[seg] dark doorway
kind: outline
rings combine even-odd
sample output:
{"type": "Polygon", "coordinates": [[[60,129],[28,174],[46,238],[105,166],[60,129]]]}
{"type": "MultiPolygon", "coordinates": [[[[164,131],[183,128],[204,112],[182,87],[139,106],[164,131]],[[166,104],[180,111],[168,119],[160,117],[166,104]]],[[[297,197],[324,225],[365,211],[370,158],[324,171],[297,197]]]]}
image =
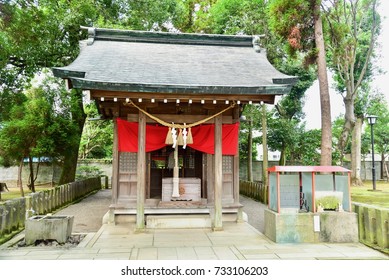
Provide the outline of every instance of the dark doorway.
{"type": "MultiPolygon", "coordinates": [[[[161,149],[150,153],[150,198],[161,198],[162,192],[162,179],[168,177],[173,177],[174,157],[174,150],[171,146],[167,146],[161,149]]],[[[197,151],[189,147],[183,148],[179,145],[178,150],[179,178],[184,178],[193,177],[202,179],[202,152],[197,151]]]]}

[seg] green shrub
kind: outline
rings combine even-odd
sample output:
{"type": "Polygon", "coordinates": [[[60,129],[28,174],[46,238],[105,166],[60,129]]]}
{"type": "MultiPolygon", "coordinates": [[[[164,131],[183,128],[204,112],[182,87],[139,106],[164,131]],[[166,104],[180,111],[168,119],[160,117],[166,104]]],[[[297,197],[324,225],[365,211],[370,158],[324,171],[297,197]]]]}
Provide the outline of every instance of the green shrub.
{"type": "Polygon", "coordinates": [[[76,180],[82,180],[88,178],[101,176],[103,173],[99,167],[95,166],[83,165],[85,166],[80,166],[77,168],[76,175],[76,180]]]}

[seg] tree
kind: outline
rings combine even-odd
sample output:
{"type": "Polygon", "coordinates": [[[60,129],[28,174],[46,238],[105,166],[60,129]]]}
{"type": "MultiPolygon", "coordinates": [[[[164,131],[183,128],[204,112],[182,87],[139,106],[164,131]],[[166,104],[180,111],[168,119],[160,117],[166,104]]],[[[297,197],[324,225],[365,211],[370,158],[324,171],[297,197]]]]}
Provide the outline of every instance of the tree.
{"type": "Polygon", "coordinates": [[[177,13],[179,13],[179,1],[173,0],[162,0],[158,1],[150,0],[145,0],[139,1],[133,0],[129,1],[123,0],[117,1],[95,1],[98,2],[106,2],[103,8],[98,10],[103,12],[106,8],[112,12],[109,14],[105,13],[105,16],[100,18],[98,25],[104,24],[100,27],[106,27],[112,25],[121,28],[130,27],[137,30],[145,30],[166,31],[170,29],[172,23],[175,19],[177,13]]]}
{"type": "MultiPolygon", "coordinates": [[[[316,76],[312,69],[306,68],[302,65],[302,60],[297,57],[294,59],[284,60],[273,59],[274,62],[282,72],[299,77],[298,81],[292,88],[289,94],[283,97],[275,106],[275,111],[273,111],[273,119],[269,120],[269,145],[271,149],[281,151],[280,165],[285,165],[287,160],[293,160],[294,152],[296,146],[299,141],[300,135],[301,134],[305,133],[305,128],[300,125],[301,121],[304,116],[303,112],[304,96],[306,91],[312,84],[316,76]]],[[[277,57],[283,57],[274,53],[271,55],[277,57]]]]}
{"type": "Polygon", "coordinates": [[[253,158],[255,158],[257,154],[257,146],[260,142],[259,137],[253,137],[254,132],[260,130],[261,119],[261,113],[258,106],[254,105],[246,104],[242,114],[246,121],[241,122],[239,139],[240,147],[240,153],[239,153],[241,161],[246,161],[247,165],[247,181],[253,181],[252,164],[253,158]]]}
{"type": "MultiPolygon", "coordinates": [[[[368,109],[367,111],[369,115],[374,115],[378,116],[376,124],[374,126],[374,142],[377,149],[375,150],[381,154],[381,161],[382,163],[381,170],[382,180],[385,173],[387,180],[389,180],[389,173],[387,165],[384,164],[388,157],[389,149],[389,125],[388,127],[389,119],[389,106],[385,99],[383,95],[378,93],[378,94],[373,95],[368,109]]],[[[366,127],[367,132],[365,133],[370,137],[370,127],[366,127]]]]}
{"type": "Polygon", "coordinates": [[[9,121],[3,122],[3,126],[0,132],[0,148],[2,156],[16,162],[19,166],[18,177],[18,186],[21,191],[21,195],[24,196],[21,174],[22,174],[23,163],[25,158],[29,158],[30,166],[30,187],[33,192],[35,192],[34,183],[34,175],[32,167],[32,157],[37,154],[39,154],[39,139],[47,125],[47,117],[45,113],[47,108],[45,100],[31,96],[24,104],[14,106],[11,110],[11,115],[9,121]]]}
{"type": "Polygon", "coordinates": [[[332,165],[332,143],[330,98],[329,94],[326,61],[326,53],[323,34],[322,21],[320,7],[321,1],[313,0],[308,1],[302,0],[274,0],[270,2],[269,10],[270,22],[270,28],[276,33],[288,40],[289,46],[289,51],[292,55],[301,52],[306,54],[305,60],[307,65],[315,61],[316,64],[320,91],[321,117],[321,130],[322,134],[321,139],[321,165],[332,165]]]}
{"type": "Polygon", "coordinates": [[[91,103],[85,105],[85,110],[87,115],[87,119],[84,128],[81,140],[80,146],[79,159],[96,158],[108,158],[112,157],[113,132],[113,125],[112,121],[108,120],[99,119],[97,110],[95,104],[91,103]]]}
{"type": "Polygon", "coordinates": [[[262,0],[219,0],[217,1],[202,1],[201,6],[196,15],[197,19],[194,23],[196,31],[200,31],[208,33],[225,34],[238,34],[255,35],[264,34],[267,27],[266,5],[266,1],[262,0]]]}
{"type": "MultiPolygon", "coordinates": [[[[338,145],[342,163],[346,147],[357,120],[359,117],[357,130],[354,134],[353,141],[354,145],[360,143],[360,127],[363,120],[364,110],[360,108],[358,113],[355,107],[358,99],[363,98],[364,93],[368,93],[368,88],[367,84],[371,81],[373,68],[371,60],[374,55],[374,50],[379,32],[379,28],[380,20],[376,10],[377,0],[344,0],[342,1],[336,1],[326,8],[326,19],[328,47],[328,54],[331,59],[329,65],[333,70],[338,92],[342,94],[345,106],[345,120],[342,132],[339,138],[338,145]]],[[[359,174],[355,173],[358,168],[354,166],[360,162],[360,146],[356,145],[352,152],[354,159],[352,160],[353,178],[354,183],[358,185],[362,184],[359,174]]]]}
{"type": "MultiPolygon", "coordinates": [[[[95,1],[87,0],[70,2],[65,0],[55,1],[43,0],[41,1],[8,1],[2,4],[1,17],[2,28],[0,37],[5,38],[7,54],[1,56],[0,66],[3,67],[0,73],[6,73],[6,69],[11,68],[15,73],[14,77],[22,77],[23,83],[16,84],[15,91],[22,92],[29,87],[31,79],[44,68],[55,66],[62,66],[71,62],[78,53],[79,40],[87,36],[80,31],[80,25],[89,25],[98,15],[95,5],[95,1]]],[[[67,155],[64,159],[64,171],[61,177],[60,183],[70,182],[74,179],[78,148],[78,144],[73,145],[63,152],[67,155]]],[[[80,137],[85,116],[82,111],[82,95],[79,91],[69,95],[78,98],[78,102],[73,102],[74,107],[71,112],[74,123],[78,123],[78,128],[75,132],[80,137]]],[[[9,89],[7,95],[1,94],[2,99],[5,95],[8,101],[7,109],[16,104],[14,91],[12,85],[12,79],[6,79],[2,77],[3,87],[9,89]]]]}
{"type": "Polygon", "coordinates": [[[269,185],[268,184],[268,177],[267,173],[268,165],[268,154],[267,135],[267,130],[268,132],[267,125],[267,110],[266,105],[267,104],[263,103],[261,104],[262,110],[261,109],[262,116],[262,120],[261,118],[262,124],[262,139],[263,155],[262,174],[262,184],[265,186],[269,185]]]}
{"type": "MultiPolygon", "coordinates": [[[[38,1],[4,1],[0,3],[0,41],[1,45],[0,60],[0,122],[8,115],[10,108],[23,101],[23,92],[30,87],[30,82],[32,78],[45,68],[68,65],[75,59],[79,52],[79,41],[86,38],[87,34],[81,30],[79,26],[90,26],[130,28],[145,30],[168,30],[181,16],[179,8],[182,1],[171,0],[155,1],[148,0],[140,1],[114,0],[84,0],[76,1],[60,0],[56,1],[48,0],[38,1]]],[[[82,92],[73,90],[68,94],[73,106],[70,112],[75,125],[74,130],[69,137],[79,141],[70,141],[74,144],[64,151],[62,161],[64,171],[61,176],[60,183],[66,183],[74,180],[80,141],[86,115],[83,111],[82,92]]]]}
{"type": "Polygon", "coordinates": [[[274,151],[276,150],[281,152],[280,160],[279,161],[279,165],[286,165],[286,160],[290,155],[293,145],[297,144],[298,134],[296,131],[299,131],[298,126],[298,121],[294,119],[289,119],[277,117],[278,113],[273,111],[273,117],[268,120],[269,127],[268,136],[268,144],[270,149],[274,151]]]}
{"type": "Polygon", "coordinates": [[[294,147],[293,154],[292,158],[300,164],[304,165],[308,165],[312,166],[320,164],[320,152],[319,152],[321,144],[321,131],[317,129],[310,130],[306,131],[304,127],[302,127],[302,131],[303,132],[299,133],[298,141],[294,147]]]}
{"type": "Polygon", "coordinates": [[[33,158],[39,159],[45,157],[53,160],[63,161],[65,152],[73,147],[79,141],[75,136],[77,129],[73,120],[72,107],[73,109],[72,101],[65,89],[61,88],[58,80],[51,77],[46,77],[41,83],[36,85],[25,92],[26,101],[20,105],[16,104],[10,109],[11,113],[8,120],[2,123],[3,127],[0,131],[0,149],[2,156],[19,164],[18,184],[23,196],[21,174],[24,160],[28,158],[29,168],[29,181],[28,185],[32,192],[35,192],[34,182],[38,171],[33,169],[33,158]]]}

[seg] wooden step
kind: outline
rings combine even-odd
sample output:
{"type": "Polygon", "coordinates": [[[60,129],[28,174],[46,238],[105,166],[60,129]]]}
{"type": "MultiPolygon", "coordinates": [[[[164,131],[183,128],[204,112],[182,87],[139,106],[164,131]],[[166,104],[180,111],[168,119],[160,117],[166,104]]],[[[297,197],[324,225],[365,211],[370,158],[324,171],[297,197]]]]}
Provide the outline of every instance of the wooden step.
{"type": "Polygon", "coordinates": [[[160,229],[165,228],[210,228],[212,223],[211,224],[211,219],[210,215],[146,215],[146,228],[158,228],[160,229]]]}

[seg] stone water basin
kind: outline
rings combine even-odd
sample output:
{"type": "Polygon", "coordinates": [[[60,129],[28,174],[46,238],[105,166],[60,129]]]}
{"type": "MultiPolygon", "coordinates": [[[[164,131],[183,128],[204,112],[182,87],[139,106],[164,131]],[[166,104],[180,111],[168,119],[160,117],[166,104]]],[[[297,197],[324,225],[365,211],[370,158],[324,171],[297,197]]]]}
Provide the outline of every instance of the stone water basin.
{"type": "Polygon", "coordinates": [[[67,239],[71,236],[74,218],[74,216],[65,216],[43,215],[37,215],[26,219],[25,224],[25,239],[26,245],[30,245],[34,244],[38,240],[55,240],[59,243],[62,244],[66,243],[67,239]]]}

